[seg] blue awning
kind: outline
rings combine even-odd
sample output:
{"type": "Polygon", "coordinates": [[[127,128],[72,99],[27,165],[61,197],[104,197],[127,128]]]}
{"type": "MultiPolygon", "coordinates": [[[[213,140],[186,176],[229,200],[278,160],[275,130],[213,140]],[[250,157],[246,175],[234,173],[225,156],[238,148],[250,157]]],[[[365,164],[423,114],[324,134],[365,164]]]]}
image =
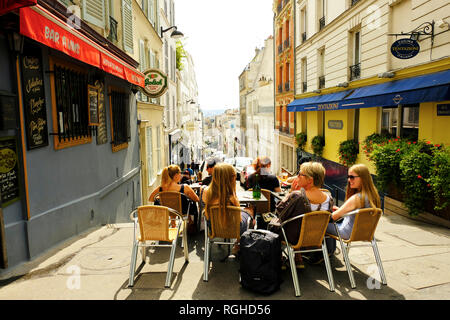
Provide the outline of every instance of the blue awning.
{"type": "Polygon", "coordinates": [[[427,102],[450,100],[450,70],[440,72],[406,79],[387,82],[381,84],[363,87],[352,90],[341,91],[340,94],[347,93],[340,98],[337,93],[324,95],[319,99],[320,96],[310,98],[300,99],[294,101],[288,105],[288,111],[292,112],[301,111],[317,111],[330,110],[349,109],[373,107],[394,106],[401,104],[409,104],[427,102]],[[311,100],[315,98],[316,102],[311,100]]]}

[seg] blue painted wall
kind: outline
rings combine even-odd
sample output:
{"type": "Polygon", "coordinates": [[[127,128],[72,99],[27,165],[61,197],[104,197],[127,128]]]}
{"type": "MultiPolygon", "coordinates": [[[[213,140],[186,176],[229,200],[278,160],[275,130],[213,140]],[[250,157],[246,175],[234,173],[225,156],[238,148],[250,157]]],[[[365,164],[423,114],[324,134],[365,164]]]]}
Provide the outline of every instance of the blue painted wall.
{"type": "MultiPolygon", "coordinates": [[[[95,135],[91,143],[60,150],[54,150],[53,137],[49,136],[49,146],[26,151],[30,213],[30,220],[26,221],[26,212],[20,202],[11,205],[4,210],[6,229],[9,269],[0,270],[0,275],[8,271],[21,263],[35,258],[58,244],[91,228],[110,223],[130,222],[129,215],[133,208],[141,204],[139,146],[137,122],[137,104],[134,96],[129,90],[131,139],[126,149],[113,153],[111,147],[111,136],[109,100],[105,91],[105,105],[107,117],[107,127],[108,143],[97,145],[95,135]]],[[[53,131],[50,80],[49,73],[44,74],[48,128],[51,133],[53,131]]],[[[122,80],[105,74],[105,90],[110,85],[129,89],[129,84],[122,80]]],[[[41,45],[43,56],[43,70],[49,70],[48,58],[50,49],[41,45]]],[[[4,63],[2,55],[6,49],[0,40],[0,63],[3,71],[4,63]]],[[[71,58],[53,51],[51,53],[74,62],[71,58]]],[[[94,68],[85,65],[86,69],[94,72],[94,68]]],[[[0,82],[0,89],[6,85],[0,82]]]]}

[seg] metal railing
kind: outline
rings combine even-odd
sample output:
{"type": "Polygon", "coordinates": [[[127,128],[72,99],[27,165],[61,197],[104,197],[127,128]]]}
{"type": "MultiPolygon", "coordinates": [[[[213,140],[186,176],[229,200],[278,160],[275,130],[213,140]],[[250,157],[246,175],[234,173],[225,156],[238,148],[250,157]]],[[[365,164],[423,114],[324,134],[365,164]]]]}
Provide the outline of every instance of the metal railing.
{"type": "Polygon", "coordinates": [[[321,89],[325,87],[325,76],[320,76],[319,79],[319,89],[321,89]]]}
{"type": "Polygon", "coordinates": [[[290,38],[287,38],[284,42],[284,50],[285,50],[290,47],[290,38]]]}
{"type": "Polygon", "coordinates": [[[285,84],[285,90],[286,92],[290,90],[290,83],[288,80],[285,84]]]}
{"type": "Polygon", "coordinates": [[[303,32],[302,35],[302,43],[304,43],[306,41],[307,37],[306,32],[303,32]]]}
{"type": "Polygon", "coordinates": [[[109,18],[110,22],[110,31],[108,37],[106,38],[112,42],[116,42],[118,40],[117,29],[118,23],[114,18],[110,16],[109,18]]]}
{"type": "Polygon", "coordinates": [[[351,6],[353,6],[359,2],[361,0],[351,0],[351,6]]]}
{"type": "Polygon", "coordinates": [[[319,31],[323,29],[325,26],[325,16],[323,16],[323,17],[319,19],[319,31]]]}
{"type": "Polygon", "coordinates": [[[360,63],[353,65],[349,67],[350,69],[350,80],[359,79],[360,77],[361,72],[360,63]]]}

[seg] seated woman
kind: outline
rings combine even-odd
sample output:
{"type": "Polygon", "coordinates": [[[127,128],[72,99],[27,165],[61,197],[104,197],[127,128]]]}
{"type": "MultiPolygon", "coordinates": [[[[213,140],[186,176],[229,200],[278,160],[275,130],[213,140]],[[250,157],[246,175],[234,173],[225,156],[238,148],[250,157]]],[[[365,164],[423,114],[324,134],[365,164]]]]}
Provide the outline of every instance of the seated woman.
{"type": "MultiPolygon", "coordinates": [[[[189,199],[195,202],[199,202],[199,198],[193,190],[189,185],[182,184],[180,185],[179,183],[182,177],[180,167],[176,165],[171,165],[163,169],[162,174],[161,181],[161,185],[153,191],[149,198],[150,203],[155,201],[155,197],[159,192],[166,191],[174,191],[179,192],[186,195],[189,199]]],[[[188,199],[182,196],[182,204],[183,214],[187,214],[188,203],[188,199]]],[[[196,205],[193,205],[190,214],[193,214],[197,219],[197,214],[196,205]]]]}
{"type": "MultiPolygon", "coordinates": [[[[269,190],[273,192],[281,192],[280,183],[277,177],[273,175],[270,169],[271,165],[271,161],[269,157],[265,157],[259,158],[259,157],[254,161],[253,166],[255,170],[248,178],[248,188],[254,188],[257,181],[260,187],[260,188],[269,190]],[[255,176],[258,175],[258,177],[255,176]]],[[[270,211],[273,212],[275,208],[275,203],[273,195],[271,197],[271,206],[270,211]]]]}
{"type": "MultiPolygon", "coordinates": [[[[278,214],[289,205],[291,201],[297,200],[299,196],[304,196],[306,198],[296,202],[296,205],[292,207],[291,212],[296,214],[287,216],[281,220],[283,221],[295,216],[303,214],[308,212],[321,210],[330,211],[332,210],[332,198],[330,193],[321,190],[325,177],[325,169],[321,163],[317,162],[306,162],[301,165],[298,174],[294,182],[298,189],[285,196],[285,197],[277,206],[276,210],[278,214]]],[[[300,234],[301,220],[297,220],[297,223],[288,223],[285,228],[286,235],[289,241],[293,243],[297,241],[300,234]]],[[[297,268],[304,268],[301,255],[297,253],[295,256],[297,268]]]]}
{"type": "MultiPolygon", "coordinates": [[[[205,216],[208,220],[208,211],[211,206],[219,206],[221,213],[224,212],[227,205],[240,207],[239,201],[236,195],[236,173],[234,168],[230,164],[220,163],[214,167],[211,184],[206,189],[203,193],[202,197],[205,204],[205,216]]],[[[254,222],[252,209],[246,208],[241,210],[240,234],[244,233],[249,226],[247,224],[248,218],[251,218],[252,226],[254,222]]],[[[237,253],[238,247],[237,244],[233,249],[233,253],[237,253]]]]}
{"type": "MultiPolygon", "coordinates": [[[[333,210],[335,210],[332,215],[333,220],[338,220],[347,213],[360,208],[380,208],[381,202],[378,192],[374,184],[368,168],[363,164],[357,164],[348,169],[348,181],[346,191],[346,200],[340,208],[334,206],[333,210]]],[[[349,239],[351,234],[355,218],[355,215],[349,215],[336,224],[342,238],[349,239]]],[[[333,254],[336,248],[336,240],[327,237],[326,241],[329,254],[333,254]]],[[[328,227],[326,232],[337,236],[337,234],[333,223],[329,223],[328,227]]]]}

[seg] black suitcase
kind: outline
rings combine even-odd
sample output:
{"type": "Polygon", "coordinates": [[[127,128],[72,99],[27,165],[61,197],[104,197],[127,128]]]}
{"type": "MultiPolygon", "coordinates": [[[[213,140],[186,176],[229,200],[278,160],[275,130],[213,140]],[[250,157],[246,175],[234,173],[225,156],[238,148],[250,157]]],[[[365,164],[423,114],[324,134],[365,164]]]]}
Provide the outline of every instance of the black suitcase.
{"type": "Polygon", "coordinates": [[[242,287],[251,291],[267,295],[279,290],[281,282],[281,240],[278,234],[272,232],[267,230],[255,230],[251,229],[243,233],[240,240],[240,280],[242,287]]]}

